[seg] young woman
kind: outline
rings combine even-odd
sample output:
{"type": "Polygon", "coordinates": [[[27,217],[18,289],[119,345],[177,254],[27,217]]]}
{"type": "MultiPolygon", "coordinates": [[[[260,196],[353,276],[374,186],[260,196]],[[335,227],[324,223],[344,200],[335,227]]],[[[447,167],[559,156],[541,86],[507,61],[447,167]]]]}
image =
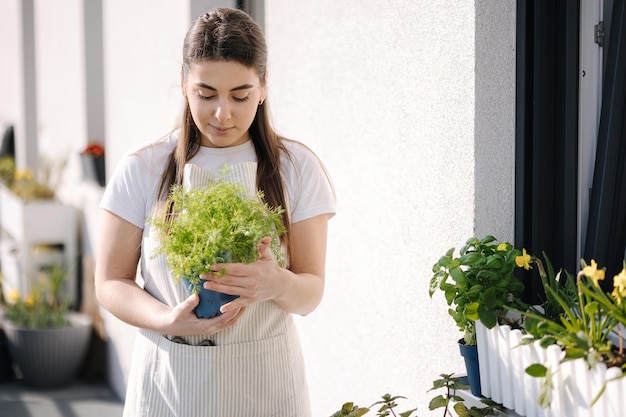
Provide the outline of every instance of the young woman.
{"type": "Polygon", "coordinates": [[[191,26],[184,40],[181,85],[186,104],[180,128],[158,141],[125,156],[110,179],[101,203],[103,211],[96,269],[96,289],[99,302],[119,319],[139,328],[133,355],[124,412],[124,416],[191,416],[247,417],[254,416],[310,416],[310,410],[302,356],[291,314],[307,315],[317,307],[323,294],[328,219],[334,214],[335,204],[332,186],[319,159],[304,145],[278,136],[269,124],[267,101],[266,47],[264,37],[258,25],[243,11],[222,8],[202,15],[191,26]],[[164,207],[171,185],[181,183],[184,167],[188,162],[217,174],[224,165],[253,167],[253,176],[242,176],[241,180],[264,192],[266,203],[287,209],[283,219],[287,232],[281,240],[288,256],[288,267],[280,267],[268,247],[269,237],[260,240],[258,261],[251,264],[219,264],[212,269],[225,269],[226,274],[217,281],[210,281],[211,274],[204,275],[206,288],[240,297],[222,307],[222,314],[212,319],[198,319],[192,311],[198,303],[197,295],[188,296],[183,284],[177,283],[168,271],[164,255],[155,256],[156,241],[147,219],[164,207]],[[143,285],[136,284],[138,264],[143,285]]]}

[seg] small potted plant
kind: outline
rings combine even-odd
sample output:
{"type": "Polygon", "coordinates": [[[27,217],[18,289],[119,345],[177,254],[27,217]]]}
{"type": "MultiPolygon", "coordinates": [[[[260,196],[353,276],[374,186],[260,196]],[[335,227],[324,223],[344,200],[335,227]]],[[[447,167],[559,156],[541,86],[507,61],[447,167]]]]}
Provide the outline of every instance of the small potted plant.
{"type": "Polygon", "coordinates": [[[15,363],[23,382],[29,385],[39,387],[56,387],[68,384],[78,375],[87,353],[91,338],[92,322],[87,314],[71,311],[69,301],[63,297],[67,275],[65,270],[60,265],[53,265],[47,270],[43,270],[36,281],[32,284],[30,293],[24,295],[15,290],[10,291],[5,303],[1,321],[5,334],[10,355],[15,363]]]}
{"type": "Polygon", "coordinates": [[[445,295],[446,303],[451,307],[448,312],[464,335],[459,341],[460,348],[468,367],[468,378],[473,395],[480,395],[480,382],[477,359],[475,322],[479,320],[488,328],[492,328],[498,323],[508,322],[507,313],[522,304],[518,297],[524,288],[523,283],[514,274],[516,267],[529,267],[530,256],[523,251],[516,249],[508,242],[498,242],[494,236],[487,236],[482,239],[471,237],[460,250],[458,256],[455,255],[455,248],[450,248],[432,267],[433,276],[430,281],[429,295],[432,297],[437,290],[441,290],[445,295]]]}
{"type": "MultiPolygon", "coordinates": [[[[556,314],[549,314],[543,310],[533,309],[525,312],[525,320],[527,332],[534,337],[521,340],[523,345],[531,344],[537,339],[540,346],[545,349],[552,345],[557,345],[563,352],[560,362],[585,360],[587,369],[592,370],[597,364],[602,363],[608,368],[614,367],[621,368],[621,378],[626,367],[626,354],[624,350],[622,329],[626,326],[626,308],[623,302],[626,298],[626,263],[621,273],[614,277],[614,290],[607,294],[598,283],[605,279],[605,270],[600,268],[594,259],[589,265],[581,259],[581,268],[575,278],[565,271],[566,279],[563,283],[554,277],[550,263],[546,258],[549,272],[547,274],[540,259],[532,258],[537,264],[547,297],[552,300],[552,304],[557,304],[559,309],[556,314]]],[[[565,390],[553,382],[553,378],[556,371],[541,363],[534,363],[526,368],[526,373],[532,376],[543,378],[538,397],[541,408],[551,407],[552,390],[565,390]]],[[[584,407],[592,407],[599,399],[606,387],[606,382],[591,404],[583,404],[584,407]]]]}
{"type": "Polygon", "coordinates": [[[95,181],[101,186],[105,186],[105,151],[103,146],[97,142],[90,142],[83,150],[80,155],[83,171],[84,179],[95,181]]]}
{"type": "MultiPolygon", "coordinates": [[[[284,231],[281,219],[284,210],[279,207],[269,207],[263,200],[263,193],[259,191],[254,195],[250,195],[241,183],[225,180],[230,170],[226,167],[217,178],[212,179],[204,186],[198,188],[178,186],[173,186],[166,205],[172,210],[167,213],[162,213],[150,219],[150,224],[157,232],[160,238],[159,254],[164,254],[175,281],[183,280],[189,293],[200,294],[200,301],[194,312],[200,318],[209,318],[220,314],[220,306],[232,300],[236,297],[204,289],[199,274],[212,272],[213,265],[226,262],[251,263],[258,259],[258,244],[262,238],[268,236],[272,238],[271,249],[281,265],[283,263],[279,238],[284,231]]],[[[215,275],[218,280],[222,271],[216,271],[215,275]]]]}

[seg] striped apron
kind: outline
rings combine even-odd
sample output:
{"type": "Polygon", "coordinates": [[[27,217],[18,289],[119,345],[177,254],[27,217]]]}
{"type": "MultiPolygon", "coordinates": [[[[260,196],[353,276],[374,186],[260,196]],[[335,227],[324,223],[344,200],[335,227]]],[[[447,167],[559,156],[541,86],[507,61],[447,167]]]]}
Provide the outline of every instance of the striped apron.
{"type": "MultiPolygon", "coordinates": [[[[178,343],[170,336],[139,328],[134,346],[123,417],[310,417],[311,413],[303,359],[296,327],[291,316],[270,300],[250,305],[236,325],[212,335],[208,344],[204,334],[183,338],[184,343],[178,343]]],[[[146,226],[143,237],[141,266],[145,290],[164,303],[174,306],[188,297],[183,284],[172,280],[163,256],[153,256],[155,240],[151,238],[150,226],[146,226]]],[[[231,175],[233,180],[242,181],[254,190],[256,163],[237,164],[231,175]]],[[[205,180],[206,172],[190,167],[185,180],[189,186],[205,180]]]]}

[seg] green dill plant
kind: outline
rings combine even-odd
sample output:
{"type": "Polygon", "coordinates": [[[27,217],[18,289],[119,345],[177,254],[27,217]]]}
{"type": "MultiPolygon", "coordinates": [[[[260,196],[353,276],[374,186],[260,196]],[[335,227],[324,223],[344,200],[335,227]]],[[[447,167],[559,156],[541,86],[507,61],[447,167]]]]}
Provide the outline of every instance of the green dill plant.
{"type": "MultiPolygon", "coordinates": [[[[157,231],[160,245],[157,254],[164,254],[175,280],[179,281],[183,276],[191,284],[193,293],[199,293],[201,286],[200,274],[212,271],[213,265],[221,263],[250,263],[259,259],[258,246],[261,239],[268,236],[272,239],[270,248],[280,265],[284,265],[279,237],[285,232],[281,219],[284,210],[280,207],[270,207],[263,200],[264,193],[260,190],[253,196],[249,196],[242,184],[224,180],[224,175],[229,171],[225,168],[219,177],[211,181],[204,187],[188,189],[180,185],[173,185],[166,204],[173,210],[168,214],[162,214],[148,220],[152,227],[157,231]]],[[[215,275],[220,276],[221,270],[215,275]]]]}

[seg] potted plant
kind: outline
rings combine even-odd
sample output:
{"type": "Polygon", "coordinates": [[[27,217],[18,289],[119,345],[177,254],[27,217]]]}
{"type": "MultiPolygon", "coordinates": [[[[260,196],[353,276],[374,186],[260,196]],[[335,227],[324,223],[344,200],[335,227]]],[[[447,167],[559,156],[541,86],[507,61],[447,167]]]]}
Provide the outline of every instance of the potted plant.
{"type": "Polygon", "coordinates": [[[200,301],[194,312],[200,318],[209,318],[220,314],[220,307],[236,297],[204,289],[199,274],[213,272],[216,278],[220,277],[221,271],[211,271],[214,264],[232,262],[251,263],[258,259],[258,244],[262,238],[268,236],[272,238],[271,249],[281,265],[283,263],[279,237],[284,232],[281,217],[284,210],[279,207],[269,207],[263,200],[263,193],[249,194],[241,183],[226,180],[230,171],[227,166],[217,178],[211,179],[204,186],[196,188],[192,187],[174,186],[171,191],[166,205],[172,211],[152,217],[149,222],[156,230],[160,239],[159,253],[164,254],[175,280],[183,280],[189,293],[200,294],[200,301]]]}
{"type": "Polygon", "coordinates": [[[63,297],[67,276],[66,271],[58,265],[54,265],[50,270],[41,272],[36,282],[32,284],[30,293],[22,296],[17,290],[12,290],[4,306],[1,322],[5,333],[9,352],[24,383],[38,387],[55,387],[68,384],[77,376],[87,352],[90,341],[92,320],[87,315],[70,310],[69,302],[63,297]]]}
{"type": "MultiPolygon", "coordinates": [[[[624,413],[615,405],[614,399],[626,393],[626,381],[622,381],[626,373],[626,353],[623,348],[623,332],[626,320],[626,264],[623,271],[613,278],[614,290],[607,294],[598,283],[605,279],[604,270],[593,260],[588,264],[582,259],[580,272],[575,276],[562,269],[556,274],[548,258],[544,253],[545,264],[538,258],[527,255],[528,264],[536,264],[545,292],[545,298],[540,305],[521,310],[523,325],[519,330],[504,325],[485,332],[486,350],[484,357],[489,366],[506,370],[487,379],[483,389],[487,396],[513,410],[519,415],[585,415],[620,416],[624,413]],[[501,338],[499,334],[507,334],[507,338],[501,338]]],[[[484,331],[479,327],[479,335],[484,331]]]]}
{"type": "Polygon", "coordinates": [[[83,150],[80,155],[84,178],[98,183],[100,186],[104,186],[106,181],[105,174],[105,153],[104,148],[99,142],[90,142],[83,150]]]}
{"type": "MultiPolygon", "coordinates": [[[[30,292],[29,284],[37,276],[41,261],[35,249],[44,246],[57,248],[64,258],[64,265],[71,265],[76,261],[78,232],[77,215],[75,207],[64,203],[57,198],[56,192],[66,161],[55,163],[42,158],[38,170],[28,169],[16,169],[13,157],[2,157],[0,161],[0,228],[5,232],[2,247],[2,261],[1,266],[4,282],[3,290],[6,298],[8,291],[15,290],[21,293],[30,292]]],[[[76,272],[72,269],[66,287],[71,303],[76,304],[78,297],[76,272]]]]}
{"type": "Polygon", "coordinates": [[[516,267],[528,267],[529,255],[515,248],[508,242],[498,242],[494,236],[487,236],[481,239],[475,237],[469,238],[456,256],[454,247],[450,249],[433,265],[429,291],[431,298],[438,289],[444,293],[447,304],[452,307],[448,312],[464,335],[459,341],[459,346],[466,363],[471,390],[474,395],[480,395],[480,382],[475,322],[479,320],[488,328],[493,328],[496,324],[510,321],[508,313],[522,304],[518,297],[525,287],[514,272],[516,267]]]}
{"type": "MultiPolygon", "coordinates": [[[[525,311],[525,320],[528,334],[532,336],[523,340],[521,345],[536,343],[544,349],[556,346],[562,352],[558,364],[551,364],[560,367],[564,362],[582,360],[591,371],[600,362],[607,368],[619,368],[622,377],[626,368],[626,353],[623,346],[622,330],[626,323],[626,263],[620,274],[614,277],[614,290],[609,295],[600,286],[598,282],[605,279],[604,269],[599,268],[594,259],[589,265],[582,259],[581,268],[575,279],[568,273],[565,283],[555,284],[553,280],[549,279],[539,259],[533,258],[539,267],[546,295],[561,308],[557,315],[535,310],[525,311]],[[572,295],[572,287],[575,291],[572,295]]],[[[543,378],[537,398],[541,408],[550,408],[553,395],[552,391],[558,388],[553,380],[556,370],[543,363],[533,363],[524,370],[531,376],[543,378]]],[[[607,386],[605,382],[593,400],[588,404],[582,404],[586,407],[593,406],[607,386]]]]}

